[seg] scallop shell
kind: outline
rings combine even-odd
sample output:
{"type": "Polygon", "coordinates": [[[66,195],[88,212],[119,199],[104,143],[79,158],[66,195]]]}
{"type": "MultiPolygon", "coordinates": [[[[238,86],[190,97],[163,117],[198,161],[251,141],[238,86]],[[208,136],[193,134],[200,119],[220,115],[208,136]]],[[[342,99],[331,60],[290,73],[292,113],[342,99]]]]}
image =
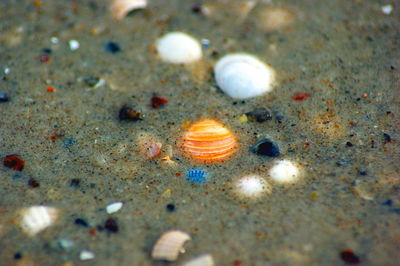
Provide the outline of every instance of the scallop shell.
{"type": "Polygon", "coordinates": [[[227,158],[234,152],[237,147],[236,139],[234,135],[220,123],[213,120],[207,119],[194,123],[183,136],[183,151],[192,157],[192,158],[206,162],[213,162],[222,160],[227,158]]]}
{"type": "Polygon", "coordinates": [[[184,253],[186,251],[183,247],[185,243],[191,239],[190,235],[185,232],[178,230],[170,230],[161,235],[154,246],[152,252],[152,258],[158,260],[175,261],[180,253],[184,253]]]}
{"type": "Polygon", "coordinates": [[[22,228],[28,235],[33,236],[42,231],[54,223],[58,217],[59,212],[57,208],[52,207],[42,206],[33,206],[28,208],[22,209],[20,213],[21,217],[20,225],[22,228]]]}
{"type": "Polygon", "coordinates": [[[128,13],[136,9],[141,9],[146,7],[147,5],[147,0],[111,0],[111,4],[110,8],[111,14],[114,19],[119,20],[123,19],[128,13]]]}
{"type": "Polygon", "coordinates": [[[267,92],[271,91],[275,82],[275,71],[255,57],[247,54],[229,54],[220,59],[216,64],[214,69],[216,81],[219,88],[229,96],[233,98],[243,99],[258,96],[267,92]]]}
{"type": "Polygon", "coordinates": [[[156,41],[156,48],[159,55],[163,61],[176,64],[190,63],[198,60],[202,58],[202,53],[201,46],[198,41],[189,35],[185,33],[181,32],[171,32],[166,34],[156,41]]]}
{"type": "Polygon", "coordinates": [[[181,266],[214,266],[215,264],[214,260],[211,254],[205,254],[198,256],[182,264],[181,266]]]}

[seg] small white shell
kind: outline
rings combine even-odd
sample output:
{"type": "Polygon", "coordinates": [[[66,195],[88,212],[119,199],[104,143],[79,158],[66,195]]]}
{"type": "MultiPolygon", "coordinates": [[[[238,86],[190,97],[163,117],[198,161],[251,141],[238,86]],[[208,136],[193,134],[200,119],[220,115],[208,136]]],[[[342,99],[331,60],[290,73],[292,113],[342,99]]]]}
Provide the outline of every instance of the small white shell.
{"type": "Polygon", "coordinates": [[[198,256],[182,264],[181,266],[214,266],[215,264],[214,260],[211,254],[205,254],[198,256]]]}
{"type": "Polygon", "coordinates": [[[111,14],[114,19],[119,20],[123,19],[129,12],[134,10],[137,9],[142,9],[146,7],[147,5],[147,0],[111,0],[111,4],[110,8],[111,14]]]}
{"type": "Polygon", "coordinates": [[[190,36],[184,33],[180,32],[170,32],[163,36],[157,40],[156,45],[157,51],[162,60],[169,63],[179,64],[184,63],[190,63],[201,59],[202,55],[201,45],[197,40],[190,36]]]}
{"type": "Polygon", "coordinates": [[[110,214],[117,212],[122,208],[123,204],[122,202],[115,202],[113,203],[112,203],[108,205],[107,204],[106,211],[109,215],[110,214]]]}
{"type": "Polygon", "coordinates": [[[56,208],[52,207],[42,206],[33,206],[29,208],[22,209],[20,213],[22,217],[21,218],[20,225],[22,228],[28,235],[33,236],[40,232],[54,223],[58,217],[59,212],[56,208]]]}
{"type": "Polygon", "coordinates": [[[290,161],[286,160],[280,160],[275,162],[273,167],[269,170],[269,174],[273,180],[277,182],[282,184],[287,183],[293,183],[297,181],[299,174],[299,169],[295,164],[290,161]]]}
{"type": "Polygon", "coordinates": [[[175,261],[180,253],[184,253],[185,251],[183,247],[185,243],[191,239],[190,235],[182,231],[178,230],[170,230],[161,235],[161,236],[157,241],[153,248],[152,253],[152,258],[158,260],[175,261]]]}
{"type": "Polygon", "coordinates": [[[229,96],[233,98],[243,99],[258,96],[266,92],[271,91],[275,82],[275,71],[270,67],[266,65],[255,57],[247,54],[229,54],[220,59],[216,64],[214,69],[216,81],[221,90],[225,92],[229,96]]]}
{"type": "Polygon", "coordinates": [[[246,175],[248,176],[244,176],[237,180],[234,184],[236,192],[239,196],[247,198],[253,198],[258,197],[266,193],[270,193],[271,191],[271,187],[263,177],[256,175],[246,175]]]}

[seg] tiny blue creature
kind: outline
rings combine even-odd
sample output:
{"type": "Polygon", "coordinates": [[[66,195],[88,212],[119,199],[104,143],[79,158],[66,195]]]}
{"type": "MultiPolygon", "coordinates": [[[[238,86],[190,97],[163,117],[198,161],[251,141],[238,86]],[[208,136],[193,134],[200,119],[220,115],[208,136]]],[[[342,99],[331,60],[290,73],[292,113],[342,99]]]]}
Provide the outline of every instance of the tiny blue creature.
{"type": "Polygon", "coordinates": [[[186,172],[186,174],[187,179],[190,183],[197,184],[203,184],[207,182],[208,178],[208,173],[205,171],[200,169],[194,168],[190,169],[186,172]]]}

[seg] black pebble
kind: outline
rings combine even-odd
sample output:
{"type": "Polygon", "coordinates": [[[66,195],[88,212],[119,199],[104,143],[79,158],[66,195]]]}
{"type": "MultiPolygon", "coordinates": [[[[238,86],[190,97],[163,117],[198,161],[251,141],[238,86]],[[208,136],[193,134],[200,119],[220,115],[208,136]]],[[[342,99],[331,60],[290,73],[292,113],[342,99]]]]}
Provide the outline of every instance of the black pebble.
{"type": "Polygon", "coordinates": [[[22,254],[19,252],[18,252],[14,254],[14,259],[18,260],[22,258],[22,254]]]}
{"type": "Polygon", "coordinates": [[[73,178],[75,179],[71,179],[70,184],[71,187],[78,187],[80,184],[81,180],[77,178],[73,178]]]}
{"type": "Polygon", "coordinates": [[[393,201],[390,199],[389,199],[382,204],[385,206],[389,206],[390,208],[393,204],[393,201]]]}
{"type": "Polygon", "coordinates": [[[42,51],[42,53],[49,54],[53,53],[52,52],[52,49],[48,48],[43,48],[42,51]]]}
{"type": "Polygon", "coordinates": [[[9,98],[7,94],[5,93],[0,93],[0,102],[8,102],[9,100],[9,98]]]}
{"type": "Polygon", "coordinates": [[[276,157],[280,155],[279,146],[278,148],[277,144],[270,140],[266,138],[263,139],[259,141],[254,145],[250,148],[250,151],[258,155],[272,157],[276,157]]]}
{"type": "Polygon", "coordinates": [[[268,109],[264,108],[257,108],[247,113],[246,114],[250,121],[253,120],[254,120],[260,123],[273,119],[272,118],[271,112],[268,109]]]}
{"type": "Polygon", "coordinates": [[[119,229],[117,222],[114,219],[110,218],[108,219],[107,219],[104,225],[104,228],[110,232],[112,233],[116,233],[120,230],[119,229]]]}
{"type": "Polygon", "coordinates": [[[358,171],[359,175],[364,176],[366,176],[367,175],[367,171],[363,170],[360,170],[358,171]]]}
{"type": "Polygon", "coordinates": [[[167,204],[166,207],[167,211],[172,212],[175,210],[175,205],[173,204],[167,204]]]}
{"type": "Polygon", "coordinates": [[[105,47],[106,52],[113,53],[113,54],[116,53],[120,52],[121,50],[120,46],[116,42],[110,41],[106,43],[104,47],[105,47]]]}
{"type": "Polygon", "coordinates": [[[136,110],[136,108],[131,104],[126,104],[122,106],[119,111],[119,119],[121,120],[125,120],[134,121],[143,120],[144,116],[140,111],[136,110]]]}
{"type": "Polygon", "coordinates": [[[81,218],[77,218],[76,220],[75,218],[75,224],[81,226],[86,227],[90,226],[89,225],[85,220],[81,218]]]}
{"type": "Polygon", "coordinates": [[[346,146],[348,147],[352,147],[354,145],[350,142],[346,142],[346,146]]]}

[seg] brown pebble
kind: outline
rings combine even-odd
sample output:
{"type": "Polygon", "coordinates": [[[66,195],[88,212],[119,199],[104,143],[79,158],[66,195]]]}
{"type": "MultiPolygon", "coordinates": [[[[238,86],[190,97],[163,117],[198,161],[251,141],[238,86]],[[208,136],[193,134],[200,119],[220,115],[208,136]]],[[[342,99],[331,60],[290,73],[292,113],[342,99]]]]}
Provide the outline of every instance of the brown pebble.
{"type": "Polygon", "coordinates": [[[125,120],[134,121],[143,120],[144,116],[143,114],[134,107],[134,105],[130,104],[126,104],[122,106],[119,111],[119,119],[121,120],[125,120]]]}
{"type": "Polygon", "coordinates": [[[107,219],[104,225],[104,228],[110,232],[113,233],[117,233],[119,231],[119,227],[117,223],[113,218],[108,218],[110,219],[107,219]]]}
{"type": "Polygon", "coordinates": [[[33,188],[35,188],[40,187],[40,183],[35,179],[34,178],[30,178],[28,181],[28,185],[33,188]]]}

